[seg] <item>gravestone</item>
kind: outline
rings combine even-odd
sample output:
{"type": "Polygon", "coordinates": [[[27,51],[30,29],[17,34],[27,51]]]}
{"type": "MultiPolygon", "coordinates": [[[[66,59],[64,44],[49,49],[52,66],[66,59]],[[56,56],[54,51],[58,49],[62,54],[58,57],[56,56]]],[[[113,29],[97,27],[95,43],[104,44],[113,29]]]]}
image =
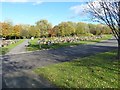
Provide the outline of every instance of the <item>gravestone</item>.
{"type": "Polygon", "coordinates": [[[50,42],[52,41],[49,41],[47,43],[49,47],[52,43],[50,42]]]}
{"type": "Polygon", "coordinates": [[[34,40],[34,37],[31,37],[31,40],[34,40]]]}
{"type": "Polygon", "coordinates": [[[41,41],[39,39],[38,42],[39,48],[41,48],[41,41]]]}

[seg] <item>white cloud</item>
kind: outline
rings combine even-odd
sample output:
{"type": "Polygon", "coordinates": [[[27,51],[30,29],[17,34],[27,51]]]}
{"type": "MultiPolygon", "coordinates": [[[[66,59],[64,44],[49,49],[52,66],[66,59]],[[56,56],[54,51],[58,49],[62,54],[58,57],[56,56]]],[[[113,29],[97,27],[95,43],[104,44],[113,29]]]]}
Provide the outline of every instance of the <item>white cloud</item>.
{"type": "Polygon", "coordinates": [[[82,5],[78,5],[70,7],[70,10],[73,11],[74,15],[73,17],[82,16],[86,16],[87,12],[86,14],[86,9],[90,8],[89,7],[88,4],[80,4],[82,5]]]}
{"type": "Polygon", "coordinates": [[[28,2],[32,2],[34,4],[32,5],[37,5],[42,3],[42,0],[0,0],[0,2],[9,2],[13,3],[18,2],[24,2],[22,3],[28,2]]]}
{"type": "MultiPolygon", "coordinates": [[[[73,11],[75,15],[84,15],[88,13],[86,13],[87,9],[90,9],[88,5],[89,3],[90,5],[90,2],[86,3],[88,2],[85,3],[80,5],[77,5],[70,7],[70,11],[71,9],[73,11]]],[[[92,1],[94,1],[94,4],[95,8],[100,8],[100,4],[99,6],[98,2],[103,1],[105,0],[93,0],[92,1]]],[[[91,0],[88,0],[90,1],[91,1],[91,0]]]]}
{"type": "MultiPolygon", "coordinates": [[[[95,0],[42,0],[44,2],[86,2],[93,1],[95,0]]],[[[0,2],[37,2],[42,1],[40,0],[0,0],[0,2]]],[[[108,2],[115,2],[120,1],[120,0],[103,0],[101,1],[108,2]]]]}
{"type": "MultiPolygon", "coordinates": [[[[100,6],[99,2],[115,2],[116,1],[116,2],[120,1],[120,0],[89,0],[90,1],[86,0],[88,1],[88,3],[79,5],[77,5],[70,7],[70,11],[71,9],[73,11],[75,15],[84,15],[86,10],[89,9],[90,9],[88,5],[89,3],[90,5],[91,1],[93,2],[95,8],[101,9],[101,6],[100,6]]],[[[103,10],[99,10],[101,11],[103,10]]],[[[102,15],[102,12],[101,13],[102,15]]]]}
{"type": "Polygon", "coordinates": [[[33,5],[38,5],[44,3],[40,0],[39,0],[35,2],[34,1],[33,5]]]}
{"type": "MultiPolygon", "coordinates": [[[[70,10],[72,10],[74,14],[75,15],[71,17],[74,18],[79,16],[82,17],[89,17],[89,13],[88,13],[91,9],[90,10],[89,4],[93,4],[94,8],[96,8],[99,13],[100,16],[104,17],[105,16],[103,8],[101,7],[99,2],[105,2],[104,0],[93,0],[93,2],[89,2],[85,4],[78,5],[70,7],[70,10]]],[[[113,11],[118,12],[114,10],[118,10],[117,9],[110,7],[109,8],[111,12],[112,11],[115,12],[113,11]]],[[[120,0],[109,0],[112,4],[112,1],[120,1],[120,0]]],[[[110,6],[110,3],[109,3],[107,3],[108,5],[109,6],[110,6]]],[[[106,2],[108,1],[108,0],[107,0],[106,1],[106,2]]]]}
{"type": "Polygon", "coordinates": [[[0,2],[33,2],[37,4],[39,4],[43,1],[41,0],[0,0],[0,2]]]}
{"type": "MultiPolygon", "coordinates": [[[[90,0],[43,0],[41,1],[48,2],[85,2],[90,0]]],[[[36,2],[37,1],[38,2],[42,0],[0,0],[2,2],[21,2],[25,1],[32,2],[36,2]]]]}
{"type": "Polygon", "coordinates": [[[0,2],[28,2],[30,0],[0,0],[0,2]]]}
{"type": "Polygon", "coordinates": [[[70,7],[70,11],[71,10],[77,15],[78,15],[83,12],[86,7],[87,9],[87,4],[81,4],[83,5],[78,5],[70,7]]]}

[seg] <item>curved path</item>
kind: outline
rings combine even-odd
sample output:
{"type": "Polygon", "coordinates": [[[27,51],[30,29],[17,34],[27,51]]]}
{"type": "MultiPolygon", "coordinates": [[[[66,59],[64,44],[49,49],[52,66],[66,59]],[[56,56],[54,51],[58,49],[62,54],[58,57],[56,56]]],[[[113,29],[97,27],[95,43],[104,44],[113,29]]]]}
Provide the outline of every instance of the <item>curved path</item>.
{"type": "Polygon", "coordinates": [[[24,53],[26,52],[26,48],[25,45],[28,45],[28,39],[25,40],[25,41],[14,48],[9,52],[5,55],[17,54],[24,53]]]}
{"type": "Polygon", "coordinates": [[[117,41],[115,39],[111,39],[109,40],[103,41],[99,43],[88,45],[81,45],[73,47],[67,47],[55,49],[49,50],[36,51],[34,52],[21,54],[11,55],[6,55],[2,57],[3,63],[3,81],[6,85],[3,84],[4,87],[19,88],[38,88],[55,87],[55,86],[51,84],[43,78],[39,76],[38,76],[32,72],[32,68],[33,69],[37,67],[41,67],[46,66],[52,64],[69,61],[74,59],[76,58],[85,57],[91,55],[93,55],[97,53],[104,52],[116,49],[117,47],[117,41]]]}

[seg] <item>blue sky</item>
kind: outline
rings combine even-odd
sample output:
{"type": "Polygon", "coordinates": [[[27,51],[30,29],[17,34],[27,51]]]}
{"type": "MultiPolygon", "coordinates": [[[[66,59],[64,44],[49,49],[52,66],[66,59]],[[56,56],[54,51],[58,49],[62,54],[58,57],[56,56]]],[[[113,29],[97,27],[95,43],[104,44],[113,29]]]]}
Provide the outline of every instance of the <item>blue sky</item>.
{"type": "MultiPolygon", "coordinates": [[[[15,24],[35,24],[36,21],[37,23],[37,21],[42,19],[46,19],[54,25],[56,25],[63,21],[67,21],[80,22],[80,21],[85,22],[90,22],[85,20],[88,20],[87,15],[80,14],[81,10],[82,10],[81,6],[85,5],[85,2],[46,2],[40,3],[26,2],[22,3],[24,2],[2,2],[2,11],[1,10],[0,14],[2,13],[2,17],[0,17],[0,21],[10,20],[15,24]]],[[[1,2],[0,4],[1,6],[1,2]]]]}

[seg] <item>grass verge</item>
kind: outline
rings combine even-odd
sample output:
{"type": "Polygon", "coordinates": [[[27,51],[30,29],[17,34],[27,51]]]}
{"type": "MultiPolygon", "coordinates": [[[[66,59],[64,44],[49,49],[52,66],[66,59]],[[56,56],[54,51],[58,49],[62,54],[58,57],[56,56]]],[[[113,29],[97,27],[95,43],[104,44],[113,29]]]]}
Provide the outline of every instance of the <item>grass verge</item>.
{"type": "Polygon", "coordinates": [[[50,45],[50,46],[42,44],[40,49],[38,43],[37,45],[38,38],[37,38],[34,40],[30,41],[31,45],[30,44],[28,48],[27,46],[27,50],[30,51],[32,51],[44,49],[54,49],[62,47],[71,46],[76,46],[82,44],[93,44],[99,42],[103,40],[107,40],[113,37],[111,36],[113,35],[105,35],[103,38],[94,40],[86,41],[81,41],[74,43],[59,43],[50,45]]]}
{"type": "Polygon", "coordinates": [[[49,80],[52,83],[58,87],[65,88],[118,88],[118,74],[120,71],[120,69],[118,67],[120,64],[120,62],[114,57],[116,57],[116,53],[114,50],[113,52],[109,52],[93,55],[95,56],[91,56],[79,59],[73,60],[75,61],[61,63],[52,65],[45,67],[35,69],[34,72],[39,75],[44,77],[44,78],[49,80]]]}
{"type": "Polygon", "coordinates": [[[8,45],[8,46],[0,48],[0,55],[4,55],[5,54],[15,47],[20,44],[25,40],[23,39],[22,39],[17,42],[18,43],[8,45]]]}

